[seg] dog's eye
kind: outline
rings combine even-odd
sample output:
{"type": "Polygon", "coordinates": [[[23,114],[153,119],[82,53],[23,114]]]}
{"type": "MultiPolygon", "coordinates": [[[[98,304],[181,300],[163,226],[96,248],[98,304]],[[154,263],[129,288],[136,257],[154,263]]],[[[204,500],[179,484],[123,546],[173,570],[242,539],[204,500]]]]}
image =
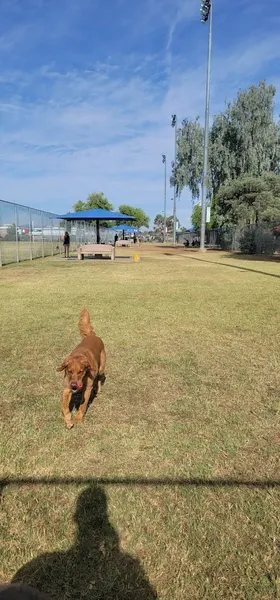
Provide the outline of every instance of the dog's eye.
{"type": "Polygon", "coordinates": [[[72,370],[68,370],[69,374],[73,374],[73,371],[72,370]]]}
{"type": "Polygon", "coordinates": [[[83,370],[81,370],[77,373],[80,374],[84,373],[83,372],[83,370]]]}

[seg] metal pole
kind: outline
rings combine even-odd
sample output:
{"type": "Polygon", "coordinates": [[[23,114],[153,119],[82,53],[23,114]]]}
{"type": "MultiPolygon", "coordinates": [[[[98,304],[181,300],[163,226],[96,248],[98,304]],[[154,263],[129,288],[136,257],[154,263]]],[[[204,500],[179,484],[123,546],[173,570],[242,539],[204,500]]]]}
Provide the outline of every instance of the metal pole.
{"type": "Polygon", "coordinates": [[[205,241],[206,219],[206,208],[207,186],[208,164],[208,150],[209,128],[209,116],[210,94],[211,70],[212,39],[212,24],[213,0],[212,0],[209,6],[209,24],[208,47],[207,72],[206,85],[206,96],[205,117],[204,140],[203,168],[202,187],[201,217],[200,247],[200,251],[205,251],[205,241]]]}
{"type": "MultiPolygon", "coordinates": [[[[0,267],[2,267],[2,241],[0,236],[0,267]]],[[[2,204],[0,199],[0,201],[0,225],[1,223],[1,206],[2,204]]]]}
{"type": "Polygon", "coordinates": [[[174,193],[173,204],[173,244],[176,244],[176,196],[174,193]]]}
{"type": "Polygon", "coordinates": [[[53,220],[54,219],[50,218],[51,228],[51,256],[55,255],[54,254],[53,243],[53,220]]]}
{"type": "Polygon", "coordinates": [[[176,172],[177,156],[177,115],[173,113],[171,124],[172,128],[174,128],[175,138],[174,159],[174,195],[173,202],[174,200],[173,213],[173,244],[176,244],[176,195],[177,197],[176,188],[176,181],[175,176],[176,172]]]}
{"type": "Polygon", "coordinates": [[[167,183],[167,179],[166,160],[166,155],[162,155],[162,161],[164,165],[164,227],[163,238],[164,244],[166,241],[166,203],[167,183]]]}
{"type": "Polygon", "coordinates": [[[43,214],[40,210],[41,214],[41,218],[42,232],[41,241],[42,239],[42,258],[46,257],[44,255],[44,231],[43,233],[44,225],[43,214]]]}
{"type": "Polygon", "coordinates": [[[33,257],[32,256],[32,225],[31,214],[31,210],[29,207],[29,230],[30,246],[30,259],[31,261],[33,257]]]}
{"type": "MultiPolygon", "coordinates": [[[[174,179],[174,201],[173,220],[173,244],[176,244],[176,219],[177,221],[176,212],[176,182],[174,179]]],[[[175,146],[174,163],[174,167],[176,170],[177,154],[177,119],[176,117],[175,126],[175,146]]]]}
{"type": "Polygon", "coordinates": [[[100,244],[100,222],[97,218],[96,223],[97,239],[97,244],[100,244]]]}
{"type": "Polygon", "coordinates": [[[18,233],[18,220],[17,205],[15,205],[15,232],[16,250],[16,259],[18,263],[20,261],[19,250],[18,233]]]}
{"type": "Polygon", "coordinates": [[[164,242],[166,242],[166,238],[167,232],[166,233],[167,223],[166,205],[167,201],[167,172],[166,159],[165,162],[165,174],[164,195],[164,242]]]}

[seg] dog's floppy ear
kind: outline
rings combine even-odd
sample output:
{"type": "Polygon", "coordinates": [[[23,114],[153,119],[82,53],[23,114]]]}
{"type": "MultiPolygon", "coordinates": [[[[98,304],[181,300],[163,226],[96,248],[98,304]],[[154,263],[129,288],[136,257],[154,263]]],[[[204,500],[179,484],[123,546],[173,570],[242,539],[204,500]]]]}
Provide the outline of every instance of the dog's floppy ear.
{"type": "Polygon", "coordinates": [[[63,363],[55,370],[58,372],[60,372],[66,369],[69,363],[69,359],[65,359],[63,363]]]}

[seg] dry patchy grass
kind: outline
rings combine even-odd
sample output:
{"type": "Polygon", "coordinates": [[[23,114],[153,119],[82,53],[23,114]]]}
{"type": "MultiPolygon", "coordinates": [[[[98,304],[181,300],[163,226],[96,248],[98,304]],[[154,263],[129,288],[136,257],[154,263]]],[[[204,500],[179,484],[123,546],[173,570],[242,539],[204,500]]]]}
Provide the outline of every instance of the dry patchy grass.
{"type": "Polygon", "coordinates": [[[143,248],[141,263],[110,263],[38,261],[0,270],[0,303],[2,323],[0,346],[1,366],[2,476],[32,478],[34,483],[10,484],[3,488],[1,529],[3,542],[2,581],[18,576],[48,591],[57,600],[153,599],[156,593],[161,600],[204,599],[270,600],[279,598],[279,498],[279,332],[280,324],[279,299],[280,268],[279,264],[243,260],[216,253],[204,255],[166,248],[143,248]],[[60,412],[62,381],[54,369],[78,340],[77,321],[81,308],[88,308],[98,333],[103,337],[108,354],[107,383],[90,408],[83,423],[70,431],[65,430],[60,412]],[[270,481],[278,482],[278,486],[254,487],[253,483],[270,481]],[[252,485],[229,484],[234,481],[250,481],[252,485]],[[62,479],[70,477],[79,481],[66,484],[62,479]],[[47,485],[39,480],[57,478],[47,485]],[[101,477],[103,486],[93,485],[101,477]]]}

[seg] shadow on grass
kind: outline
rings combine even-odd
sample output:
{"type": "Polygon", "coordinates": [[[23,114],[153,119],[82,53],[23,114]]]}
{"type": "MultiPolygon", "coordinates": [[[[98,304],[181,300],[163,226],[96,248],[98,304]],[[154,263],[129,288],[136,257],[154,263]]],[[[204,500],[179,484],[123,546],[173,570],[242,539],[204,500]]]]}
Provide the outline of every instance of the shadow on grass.
{"type": "Polygon", "coordinates": [[[106,477],[102,478],[88,477],[10,477],[0,481],[1,491],[7,486],[34,486],[87,485],[78,499],[74,518],[77,528],[76,542],[69,550],[43,554],[21,567],[14,577],[12,583],[28,585],[46,594],[54,600],[132,600],[156,600],[158,595],[149,582],[139,561],[121,550],[118,535],[108,518],[105,486],[152,486],[157,487],[176,486],[183,487],[236,488],[267,489],[280,487],[280,480],[211,479],[193,478],[144,478],[140,477],[106,477]]]}
{"type": "Polygon", "coordinates": [[[91,485],[82,492],[78,499],[74,520],[77,526],[77,534],[75,543],[69,550],[44,554],[34,559],[22,567],[14,577],[12,583],[27,584],[57,600],[153,600],[157,599],[157,594],[150,584],[138,560],[121,551],[119,543],[119,536],[109,521],[107,511],[107,499],[104,489],[98,485],[91,485]]]}
{"type": "MultiPolygon", "coordinates": [[[[56,600],[145,600],[156,600],[158,595],[149,582],[139,561],[121,550],[118,535],[108,518],[105,486],[139,486],[164,487],[168,486],[214,488],[240,488],[263,489],[280,488],[280,479],[271,480],[179,478],[168,477],[158,478],[144,478],[140,477],[9,477],[0,481],[0,488],[2,492],[6,486],[36,486],[87,485],[79,497],[74,518],[77,526],[77,534],[75,543],[69,550],[43,554],[21,567],[12,580],[13,584],[29,585],[56,600]]],[[[8,598],[15,600],[16,596],[8,598]]]]}
{"type": "Polygon", "coordinates": [[[257,262],[261,262],[280,263],[280,255],[264,255],[266,254],[258,255],[243,254],[240,252],[233,252],[229,254],[229,258],[237,259],[245,261],[257,262]]]}
{"type": "Polygon", "coordinates": [[[111,256],[104,256],[100,257],[88,256],[84,257],[83,261],[80,261],[77,256],[70,256],[69,258],[61,257],[51,257],[51,260],[55,263],[60,265],[62,262],[66,264],[75,262],[77,264],[86,263],[90,263],[90,262],[94,263],[107,262],[113,264],[117,262],[133,262],[133,256],[129,255],[130,256],[121,255],[119,256],[115,256],[115,260],[111,260],[111,256]]]}
{"type": "Polygon", "coordinates": [[[214,488],[231,487],[244,487],[260,489],[267,489],[280,487],[280,479],[270,480],[272,479],[262,480],[231,479],[183,478],[166,477],[159,478],[126,477],[38,477],[7,477],[0,480],[0,493],[7,486],[15,486],[28,485],[37,486],[44,485],[50,486],[57,485],[87,485],[92,486],[96,485],[107,486],[136,486],[141,485],[146,487],[150,486],[161,487],[173,486],[184,487],[210,487],[214,488]]]}
{"type": "MultiPolygon", "coordinates": [[[[189,259],[210,264],[215,264],[221,266],[225,266],[229,268],[236,269],[253,273],[261,274],[270,277],[276,278],[280,278],[280,275],[266,272],[258,269],[253,269],[243,266],[234,265],[219,261],[208,260],[200,258],[197,258],[186,253],[186,257],[189,259]]],[[[243,258],[242,254],[238,256],[238,257],[241,261],[243,258]]],[[[230,258],[237,258],[237,255],[231,255],[230,258]]]]}

